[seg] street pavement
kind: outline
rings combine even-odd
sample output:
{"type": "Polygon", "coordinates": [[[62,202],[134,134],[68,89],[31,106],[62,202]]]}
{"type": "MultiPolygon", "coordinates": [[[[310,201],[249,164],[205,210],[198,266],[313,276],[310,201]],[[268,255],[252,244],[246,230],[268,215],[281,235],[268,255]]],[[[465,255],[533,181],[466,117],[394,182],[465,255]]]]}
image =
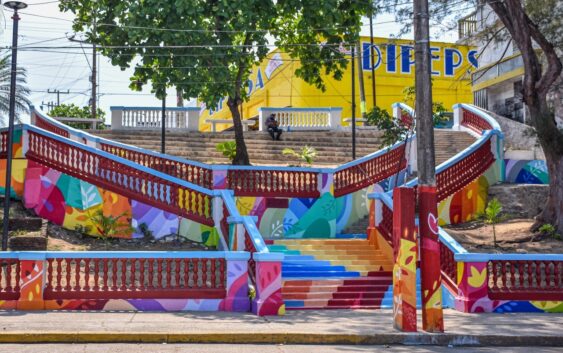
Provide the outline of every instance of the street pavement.
{"type": "Polygon", "coordinates": [[[251,343],[322,344],[417,344],[465,346],[491,345],[502,346],[563,346],[563,314],[528,313],[510,314],[465,314],[450,310],[444,310],[446,334],[426,334],[422,332],[415,334],[401,333],[393,328],[392,310],[325,310],[321,311],[290,311],[284,316],[259,317],[249,313],[203,312],[179,312],[173,313],[147,312],[66,312],[0,311],[0,342],[7,343],[41,342],[48,343],[74,342],[91,343],[114,342],[143,343],[251,343]]]}
{"type": "Polygon", "coordinates": [[[493,353],[500,352],[523,353],[561,353],[561,348],[529,347],[451,347],[427,346],[362,346],[302,345],[236,345],[214,344],[31,344],[25,345],[15,344],[0,345],[0,352],[21,353],[102,353],[108,352],[115,353],[137,353],[141,352],[160,353],[175,353],[179,352],[202,353],[311,353],[369,353],[379,352],[386,353],[427,353],[431,352],[440,353],[493,353]]]}

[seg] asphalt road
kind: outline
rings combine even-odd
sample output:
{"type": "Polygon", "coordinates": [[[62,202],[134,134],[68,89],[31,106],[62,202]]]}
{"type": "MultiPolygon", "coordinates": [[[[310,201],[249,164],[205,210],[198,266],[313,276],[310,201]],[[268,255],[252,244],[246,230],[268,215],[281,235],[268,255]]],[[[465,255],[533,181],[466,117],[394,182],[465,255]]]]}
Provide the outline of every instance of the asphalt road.
{"type": "Polygon", "coordinates": [[[432,352],[443,353],[466,353],[475,352],[490,353],[503,352],[526,353],[561,353],[563,348],[513,347],[446,347],[424,346],[355,346],[281,345],[235,345],[213,344],[24,344],[1,344],[0,353],[103,353],[107,352],[114,353],[138,353],[142,352],[159,353],[187,352],[194,353],[312,353],[330,353],[371,352],[400,353],[406,352],[423,353],[432,352]]]}

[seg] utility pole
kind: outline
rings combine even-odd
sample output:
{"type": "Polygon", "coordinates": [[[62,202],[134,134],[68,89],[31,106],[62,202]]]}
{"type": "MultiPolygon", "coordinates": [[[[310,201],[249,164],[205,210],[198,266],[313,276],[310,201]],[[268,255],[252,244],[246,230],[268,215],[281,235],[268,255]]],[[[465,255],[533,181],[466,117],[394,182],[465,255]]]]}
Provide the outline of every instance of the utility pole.
{"type": "Polygon", "coordinates": [[[51,101],[49,102],[43,102],[42,100],[41,106],[40,106],[43,111],[43,106],[45,106],[47,107],[47,111],[49,114],[54,107],[55,107],[55,103],[51,101]]]}
{"type": "Polygon", "coordinates": [[[363,70],[363,55],[365,55],[362,50],[361,43],[360,39],[358,39],[357,48],[358,56],[357,54],[358,72],[359,91],[360,95],[360,106],[361,116],[364,120],[366,117],[366,100],[364,83],[363,70]]]}
{"type": "Polygon", "coordinates": [[[58,89],[52,89],[54,90],[49,89],[48,88],[47,93],[52,94],[56,94],[57,96],[57,102],[56,106],[59,106],[60,104],[60,95],[63,94],[70,94],[70,91],[68,90],[65,92],[58,89]]]}
{"type": "Polygon", "coordinates": [[[376,106],[376,88],[375,65],[375,57],[373,33],[373,3],[371,3],[370,10],[369,18],[370,36],[370,50],[371,62],[372,84],[372,90],[373,108],[377,107],[376,106]]]}
{"type": "Polygon", "coordinates": [[[355,61],[354,63],[355,55],[355,46],[353,43],[351,46],[351,61],[350,59],[351,65],[352,87],[352,144],[352,160],[356,160],[356,119],[355,112],[356,108],[355,91],[355,61]]]}
{"type": "Polygon", "coordinates": [[[415,54],[415,82],[416,98],[415,105],[417,145],[418,189],[419,229],[421,249],[421,259],[420,263],[421,273],[422,310],[423,330],[429,332],[443,332],[444,328],[442,307],[440,257],[438,238],[438,226],[435,166],[434,131],[432,112],[431,57],[429,42],[429,19],[428,0],[413,0],[415,54]]]}
{"type": "MultiPolygon", "coordinates": [[[[97,47],[95,43],[95,37],[92,42],[93,49],[92,68],[92,74],[91,78],[92,88],[91,107],[91,111],[92,119],[96,119],[97,111],[97,53],[96,51],[97,47]]],[[[93,29],[93,36],[95,36],[97,28],[96,21],[96,16],[94,16],[93,29]]]]}

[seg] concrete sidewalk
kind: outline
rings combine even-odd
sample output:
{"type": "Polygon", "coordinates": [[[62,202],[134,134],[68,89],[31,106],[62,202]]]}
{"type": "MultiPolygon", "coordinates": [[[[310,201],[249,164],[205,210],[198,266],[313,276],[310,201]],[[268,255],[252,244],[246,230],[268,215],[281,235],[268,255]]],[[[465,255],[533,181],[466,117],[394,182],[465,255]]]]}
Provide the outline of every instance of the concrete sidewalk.
{"type": "Polygon", "coordinates": [[[402,333],[393,328],[391,310],[368,311],[364,310],[328,310],[323,311],[291,311],[281,317],[259,317],[246,313],[226,313],[222,312],[204,313],[104,312],[44,312],[0,311],[0,343],[50,342],[67,343],[89,342],[94,343],[106,342],[185,343],[251,343],[292,344],[407,344],[513,346],[563,346],[563,314],[465,314],[445,309],[445,320],[446,334],[402,333]]]}

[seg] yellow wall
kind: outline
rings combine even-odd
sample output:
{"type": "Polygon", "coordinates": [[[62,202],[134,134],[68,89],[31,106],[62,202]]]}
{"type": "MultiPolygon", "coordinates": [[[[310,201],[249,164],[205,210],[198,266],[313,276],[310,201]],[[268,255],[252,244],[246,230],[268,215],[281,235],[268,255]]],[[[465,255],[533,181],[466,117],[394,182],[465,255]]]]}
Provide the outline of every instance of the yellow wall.
{"type": "MultiPolygon", "coordinates": [[[[349,67],[342,80],[338,81],[329,77],[325,77],[326,91],[322,92],[294,75],[294,71],[299,67],[299,62],[290,59],[287,54],[274,50],[250,75],[251,87],[250,100],[243,104],[243,119],[258,116],[258,107],[343,107],[342,118],[351,117],[351,68],[349,67]]],[[[472,103],[471,85],[467,71],[474,69],[476,51],[472,47],[456,45],[452,43],[431,42],[433,58],[432,64],[433,74],[433,98],[435,102],[441,102],[448,108],[457,103],[472,103]]],[[[404,88],[414,85],[414,65],[408,62],[414,62],[414,50],[408,48],[413,46],[413,41],[393,40],[386,38],[374,38],[376,50],[376,81],[377,105],[390,111],[392,102],[404,101],[404,88]]],[[[369,37],[363,37],[362,42],[366,57],[363,64],[364,83],[366,95],[367,111],[372,108],[372,79],[369,54],[369,37]]],[[[212,110],[206,109],[203,104],[200,119],[200,130],[210,131],[210,125],[204,122],[208,119],[230,119],[231,115],[225,101],[212,110]]],[[[356,116],[360,117],[359,85],[356,78],[356,101],[357,107],[356,116]]],[[[232,125],[218,125],[219,131],[232,125]]]]}

